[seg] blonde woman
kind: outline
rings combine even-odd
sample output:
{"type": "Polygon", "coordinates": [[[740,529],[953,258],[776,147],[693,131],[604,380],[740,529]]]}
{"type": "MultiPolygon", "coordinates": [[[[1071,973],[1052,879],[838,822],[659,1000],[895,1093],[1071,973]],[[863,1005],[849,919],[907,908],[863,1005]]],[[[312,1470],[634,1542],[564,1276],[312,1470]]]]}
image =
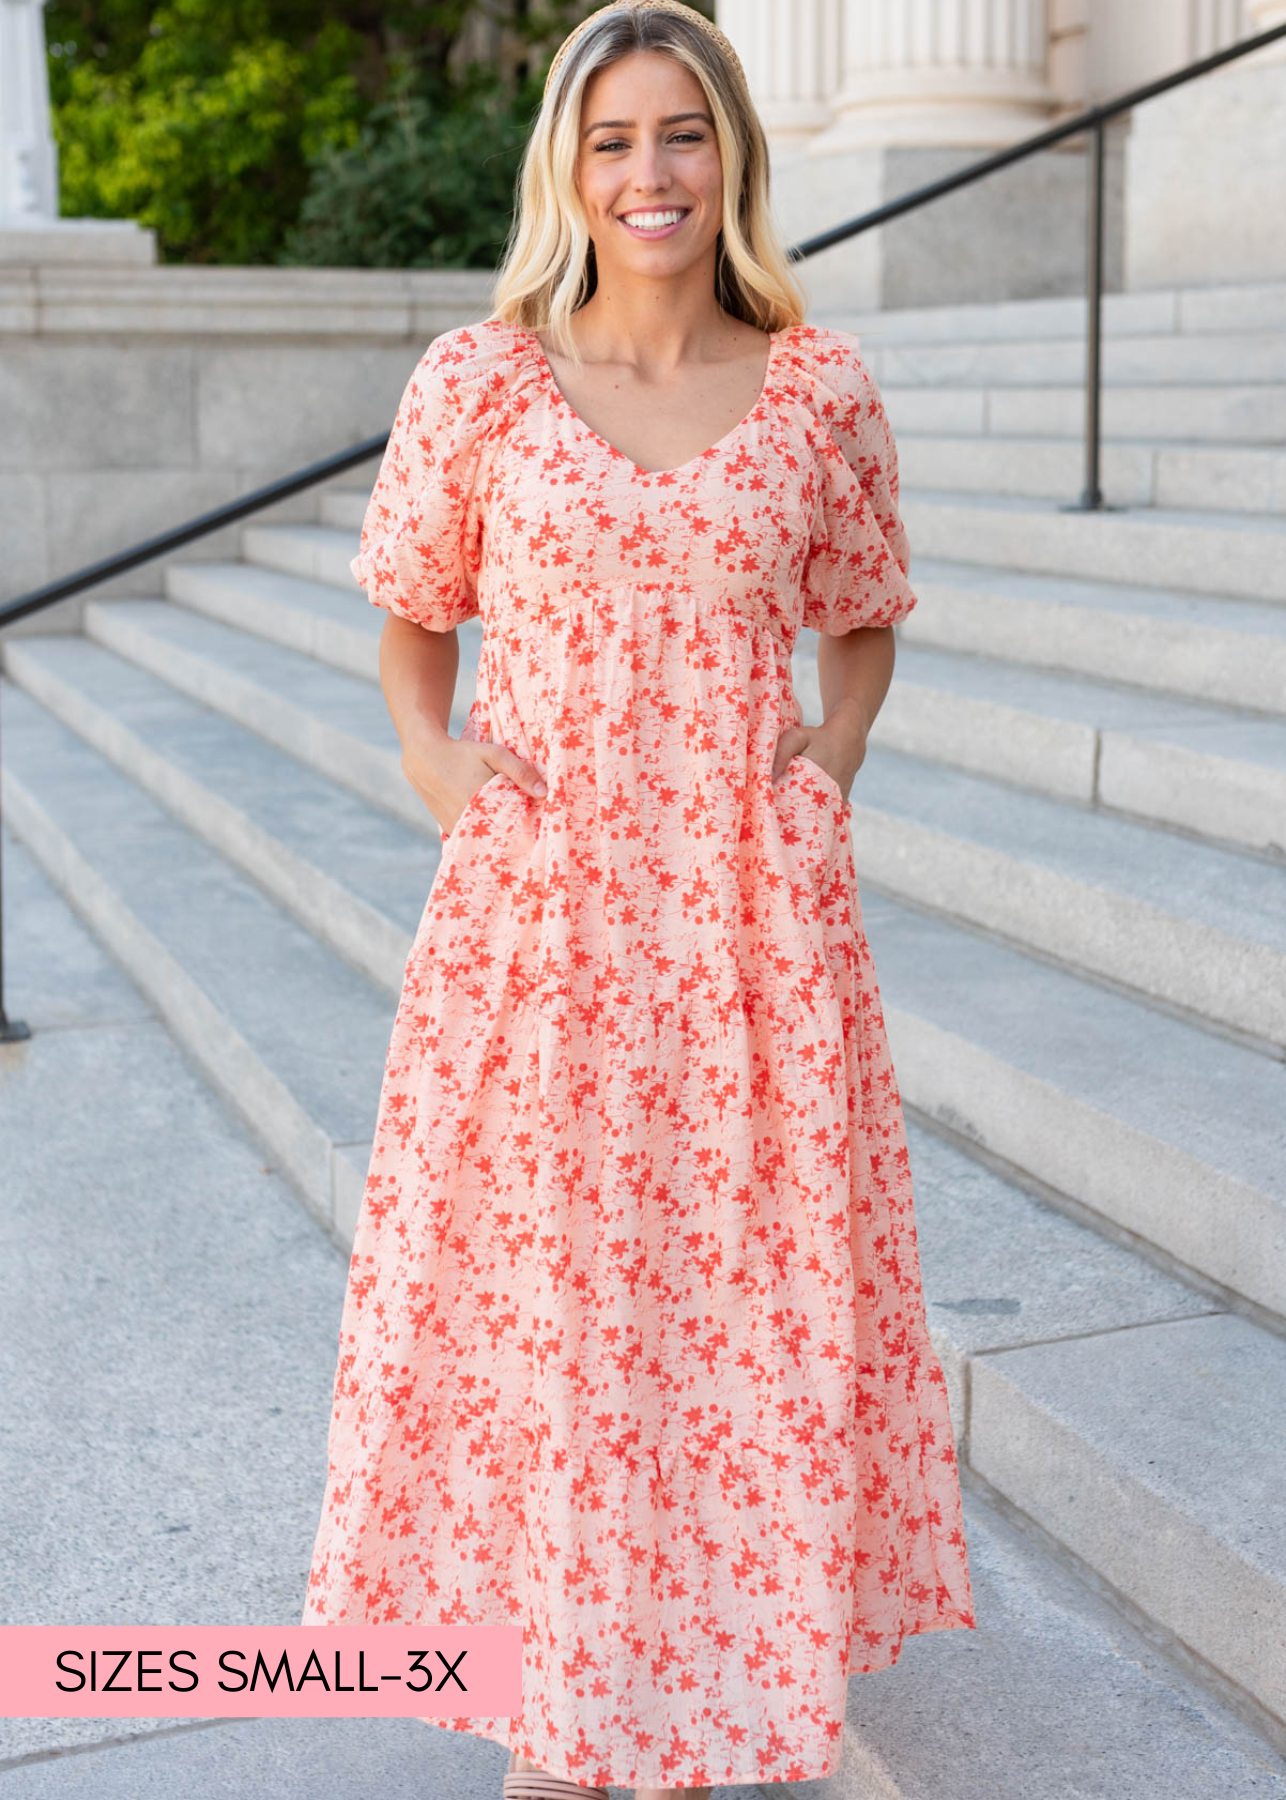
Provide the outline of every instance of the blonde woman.
{"type": "Polygon", "coordinates": [[[595,11],[557,55],[526,156],[515,228],[489,320],[436,338],[409,379],[367,513],[353,571],[386,620],[379,664],[407,775],[442,829],[443,853],[405,971],[343,1313],[327,1484],[303,1622],[519,1624],[524,1638],[521,1712],[441,1722],[511,1747],[506,1796],[708,1795],[714,1785],[813,1781],[838,1769],[848,1676],[892,1665],[908,1634],[975,1626],[946,1383],[927,1336],[903,1120],[854,873],[848,795],[893,671],[893,625],[915,605],[897,502],[896,454],[879,394],[851,335],[811,327],[768,213],[766,142],[725,35],[676,0],[595,11]],[[484,626],[475,702],[458,740],[447,728],[459,656],[454,627],[478,614],[484,626]],[[823,721],[806,726],[791,687],[791,648],[802,627],[818,631],[823,721]]]}

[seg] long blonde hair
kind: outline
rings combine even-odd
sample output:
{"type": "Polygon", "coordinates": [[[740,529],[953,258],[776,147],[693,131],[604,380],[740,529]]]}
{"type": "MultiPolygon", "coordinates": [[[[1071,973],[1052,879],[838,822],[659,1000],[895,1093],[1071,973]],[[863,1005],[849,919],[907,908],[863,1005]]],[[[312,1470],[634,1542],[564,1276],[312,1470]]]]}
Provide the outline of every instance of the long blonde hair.
{"type": "Polygon", "coordinates": [[[575,182],[583,94],[592,75],[636,50],[656,50],[672,56],[694,75],[703,88],[713,118],[723,174],[722,220],[716,268],[716,299],[728,313],[763,330],[776,331],[803,322],[807,304],[792,272],[769,209],[769,157],[765,135],[738,63],[721,47],[720,35],[685,7],[638,4],[611,5],[581,23],[552,67],[543,102],[526,146],[518,182],[518,207],[493,292],[493,318],[546,331],[555,351],[577,360],[570,327],[571,314],[593,294],[597,278],[588,224],[575,182]]]}

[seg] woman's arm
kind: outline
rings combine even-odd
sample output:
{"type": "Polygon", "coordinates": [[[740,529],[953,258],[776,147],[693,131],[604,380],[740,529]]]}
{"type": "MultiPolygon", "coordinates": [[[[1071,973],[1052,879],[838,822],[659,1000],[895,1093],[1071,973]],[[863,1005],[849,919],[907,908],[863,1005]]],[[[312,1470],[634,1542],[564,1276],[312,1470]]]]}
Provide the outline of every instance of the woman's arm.
{"type": "Polygon", "coordinates": [[[500,743],[453,738],[450,734],[450,716],[459,667],[458,632],[430,630],[390,612],[380,638],[379,665],[381,687],[400,742],[402,771],[435,817],[444,837],[453,829],[472,794],[495,773],[502,773],[538,798],[546,787],[536,767],[500,743]]]}
{"type": "Polygon", "coordinates": [[[824,718],[821,726],[789,728],[779,738],[773,772],[775,780],[792,757],[802,752],[833,776],[847,798],[866,753],[867,737],[887,693],[894,669],[895,643],[893,626],[861,627],[836,635],[821,633],[818,646],[818,671],[824,718]]]}

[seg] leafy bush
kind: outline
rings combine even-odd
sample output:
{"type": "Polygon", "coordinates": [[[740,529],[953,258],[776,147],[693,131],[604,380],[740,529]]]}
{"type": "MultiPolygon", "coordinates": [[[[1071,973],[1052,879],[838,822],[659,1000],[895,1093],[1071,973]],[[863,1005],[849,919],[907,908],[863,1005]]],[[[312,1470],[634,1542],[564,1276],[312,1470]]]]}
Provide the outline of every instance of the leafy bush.
{"type": "Polygon", "coordinates": [[[156,230],[164,261],[382,266],[487,266],[498,260],[509,226],[521,149],[540,100],[540,75],[558,41],[591,0],[309,0],[69,0],[48,0],[49,69],[64,215],[136,218],[156,230]],[[482,67],[458,68],[471,28],[482,17],[501,27],[507,76],[482,67]]]}
{"type": "Polygon", "coordinates": [[[66,215],[132,217],[157,230],[161,254],[167,261],[243,263],[271,262],[307,191],[312,161],[326,146],[355,142],[363,108],[351,69],[360,40],[342,21],[328,20],[302,45],[253,29],[237,33],[232,12],[217,14],[205,0],[174,0],[154,13],[146,39],[133,64],[120,68],[85,59],[61,70],[53,122],[60,160],[61,209],[66,215]]]}
{"type": "Polygon", "coordinates": [[[516,175],[524,142],[539,102],[539,87],[526,81],[511,95],[495,76],[475,68],[461,84],[435,84],[425,91],[408,76],[371,110],[351,147],[325,146],[314,160],[311,181],[296,224],[289,232],[279,262],[335,266],[410,267],[492,267],[499,259],[511,223],[516,175]]]}

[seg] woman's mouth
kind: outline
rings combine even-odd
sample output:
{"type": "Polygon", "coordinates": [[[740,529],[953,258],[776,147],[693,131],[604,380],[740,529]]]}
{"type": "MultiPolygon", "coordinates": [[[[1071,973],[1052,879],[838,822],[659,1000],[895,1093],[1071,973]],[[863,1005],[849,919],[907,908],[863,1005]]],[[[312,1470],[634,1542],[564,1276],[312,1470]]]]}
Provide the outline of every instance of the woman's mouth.
{"type": "Polygon", "coordinates": [[[618,220],[636,237],[651,240],[667,237],[677,230],[691,209],[673,207],[668,208],[636,209],[618,216],[618,220]]]}

